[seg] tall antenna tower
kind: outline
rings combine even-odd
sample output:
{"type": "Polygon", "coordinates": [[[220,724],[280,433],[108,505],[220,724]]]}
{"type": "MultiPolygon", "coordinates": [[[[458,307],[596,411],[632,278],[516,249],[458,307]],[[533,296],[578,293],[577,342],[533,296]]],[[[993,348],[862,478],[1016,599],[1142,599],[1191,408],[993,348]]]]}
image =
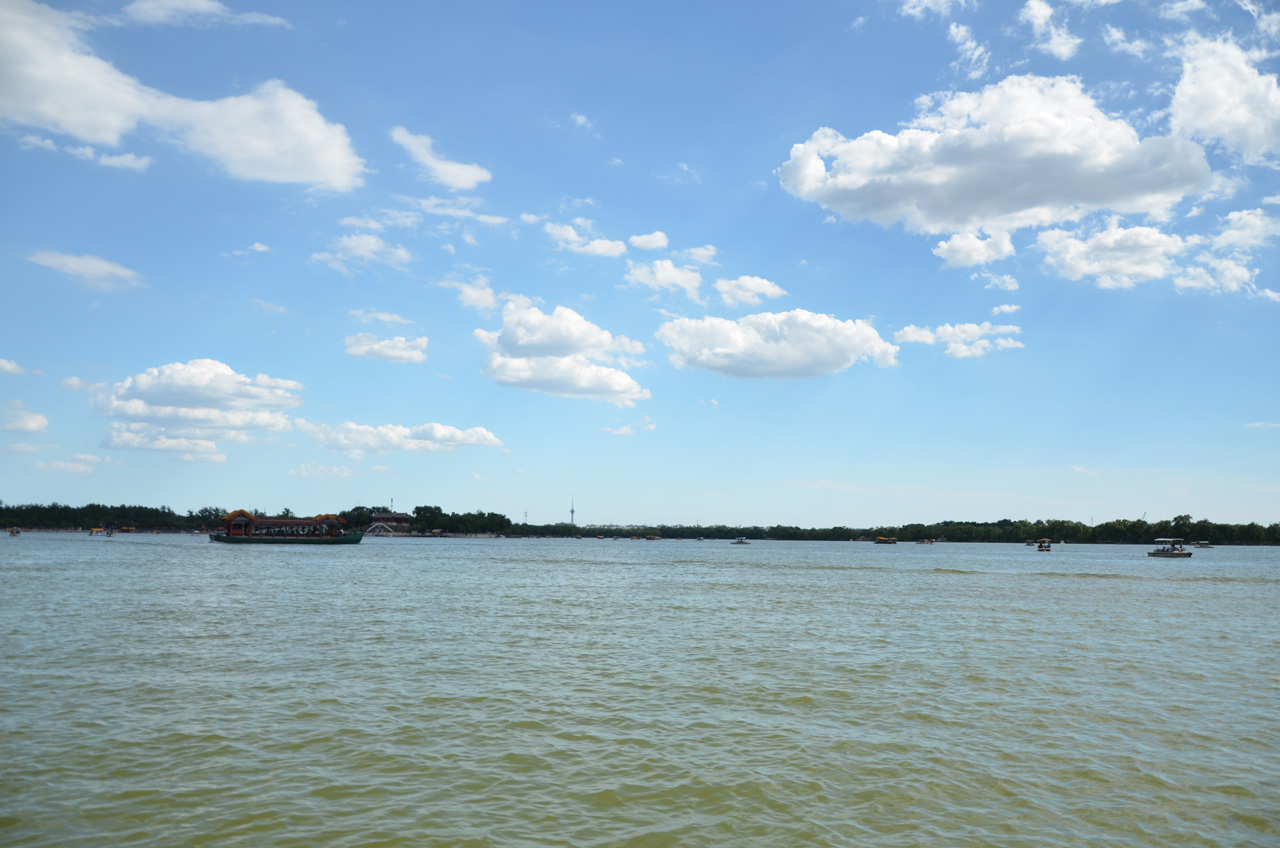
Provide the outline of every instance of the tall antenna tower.
{"type": "Polygon", "coordinates": [[[575,517],[574,500],[571,495],[571,511],[570,509],[571,517],[571,525],[575,524],[575,520],[574,515],[575,517]]]}

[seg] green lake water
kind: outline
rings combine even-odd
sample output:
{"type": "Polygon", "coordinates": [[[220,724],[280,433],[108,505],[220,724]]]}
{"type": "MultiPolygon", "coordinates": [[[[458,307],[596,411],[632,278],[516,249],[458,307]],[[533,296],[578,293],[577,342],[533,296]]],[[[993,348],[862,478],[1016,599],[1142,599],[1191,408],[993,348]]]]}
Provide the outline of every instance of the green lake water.
{"type": "Polygon", "coordinates": [[[373,539],[345,548],[223,546],[199,537],[32,534],[0,539],[0,846],[946,846],[1280,846],[1280,548],[1213,548],[1184,561],[1151,559],[1137,546],[1058,546],[1049,554],[1022,546],[694,541],[373,539]]]}

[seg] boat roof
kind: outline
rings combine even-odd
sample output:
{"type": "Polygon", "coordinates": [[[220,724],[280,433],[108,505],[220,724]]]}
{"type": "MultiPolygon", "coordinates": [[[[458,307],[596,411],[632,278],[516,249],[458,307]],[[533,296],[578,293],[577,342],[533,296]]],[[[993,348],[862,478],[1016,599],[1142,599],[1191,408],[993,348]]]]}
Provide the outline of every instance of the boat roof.
{"type": "Polygon", "coordinates": [[[1159,542],[1181,542],[1185,540],[1179,538],[1158,538],[1154,541],[1159,542]]]}

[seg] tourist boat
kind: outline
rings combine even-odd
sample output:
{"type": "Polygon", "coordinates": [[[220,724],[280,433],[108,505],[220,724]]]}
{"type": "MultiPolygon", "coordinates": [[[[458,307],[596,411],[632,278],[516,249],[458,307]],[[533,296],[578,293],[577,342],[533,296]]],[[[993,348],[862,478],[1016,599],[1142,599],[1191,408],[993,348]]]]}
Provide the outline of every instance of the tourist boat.
{"type": "Polygon", "coordinates": [[[1214,547],[1207,541],[1199,541],[1194,545],[1196,548],[1209,549],[1214,547]]]}
{"type": "Polygon", "coordinates": [[[1160,538],[1155,540],[1159,547],[1147,554],[1150,557],[1179,558],[1188,558],[1192,556],[1192,552],[1185,550],[1182,539],[1176,538],[1160,538]]]}
{"type": "Polygon", "coordinates": [[[1037,541],[1037,551],[1051,551],[1051,541],[1048,539],[1041,539],[1037,541]]]}
{"type": "Polygon", "coordinates": [[[730,544],[739,545],[748,545],[751,543],[744,537],[738,537],[730,544]]]}
{"type": "Polygon", "coordinates": [[[13,528],[9,528],[9,537],[16,537],[20,535],[20,529],[15,527],[13,528]]]}
{"type": "Polygon", "coordinates": [[[875,544],[896,544],[897,542],[896,537],[876,537],[875,544]]]}
{"type": "Polygon", "coordinates": [[[211,541],[238,544],[296,544],[317,545],[358,544],[365,535],[361,532],[348,532],[343,529],[344,520],[337,515],[329,514],[310,517],[268,518],[258,517],[244,510],[238,510],[224,516],[218,530],[208,535],[211,541]]]}
{"type": "Polygon", "coordinates": [[[932,539],[927,538],[923,539],[917,540],[917,544],[922,545],[932,545],[935,541],[932,539]]]}
{"type": "Polygon", "coordinates": [[[103,536],[108,537],[113,536],[114,530],[110,528],[106,528],[106,529],[99,527],[90,529],[89,536],[103,536]]]}

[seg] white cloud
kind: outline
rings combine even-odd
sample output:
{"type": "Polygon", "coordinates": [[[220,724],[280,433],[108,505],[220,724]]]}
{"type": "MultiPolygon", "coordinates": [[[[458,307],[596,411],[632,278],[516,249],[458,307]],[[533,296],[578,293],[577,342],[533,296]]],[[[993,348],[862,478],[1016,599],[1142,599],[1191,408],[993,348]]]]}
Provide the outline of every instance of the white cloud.
{"type": "Polygon", "coordinates": [[[898,348],[884,341],[870,324],[861,320],[849,321],[797,309],[783,313],[762,313],[743,317],[736,322],[714,317],[699,319],[680,318],[663,323],[654,335],[673,351],[669,358],[677,368],[689,367],[709,370],[741,378],[785,378],[818,376],[842,371],[863,360],[872,360],[882,367],[895,365],[898,348]]]}
{"type": "Polygon", "coordinates": [[[929,233],[1013,232],[1020,228],[1073,221],[1101,208],[1163,217],[1184,195],[1209,188],[1213,177],[1202,150],[1194,142],[1174,137],[1140,138],[1131,125],[1102,113],[1084,91],[1078,79],[1014,76],[974,93],[944,92],[920,99],[917,121],[896,136],[876,131],[851,140],[828,128],[819,129],[808,141],[792,146],[790,159],[777,170],[782,186],[790,193],[838,212],[849,220],[869,220],[886,227],[898,221],[909,229],[929,233]]]}
{"type": "Polygon", "coordinates": [[[704,265],[716,266],[715,257],[718,251],[716,247],[708,244],[700,247],[696,247],[683,251],[683,254],[693,261],[699,264],[704,265]]]}
{"type": "Polygon", "coordinates": [[[973,0],[902,0],[901,14],[920,19],[927,13],[931,12],[941,17],[949,16],[953,6],[963,9],[972,4],[973,0]]]}
{"type": "Polygon", "coordinates": [[[1072,465],[1068,467],[1076,473],[1088,476],[1098,476],[1100,472],[1078,465],[1072,465]]]}
{"type": "Polygon", "coordinates": [[[82,285],[98,291],[111,292],[142,285],[140,275],[136,272],[124,266],[95,255],[87,254],[75,256],[54,251],[44,250],[27,257],[29,261],[60,272],[73,278],[82,285]]]}
{"type": "Polygon", "coordinates": [[[288,314],[288,308],[260,299],[254,299],[252,302],[268,313],[288,314]]]}
{"type": "Polygon", "coordinates": [[[977,79],[985,76],[990,58],[990,51],[976,41],[969,27],[953,22],[949,25],[948,38],[957,48],[960,57],[952,64],[952,68],[963,73],[970,79],[977,79]]]}
{"type": "Polygon", "coordinates": [[[415,136],[403,127],[397,126],[391,132],[392,139],[402,146],[418,164],[424,168],[428,178],[455,191],[473,189],[479,184],[490,181],[492,177],[490,172],[477,164],[466,164],[450,161],[434,154],[432,139],[428,136],[415,136]]]}
{"type": "Polygon", "coordinates": [[[1215,141],[1253,163],[1273,159],[1280,148],[1280,87],[1274,74],[1262,75],[1253,64],[1263,55],[1247,53],[1229,39],[1209,40],[1193,35],[1174,53],[1182,59],[1183,71],[1170,103],[1171,125],[1175,131],[1192,138],[1215,141]]]}
{"type": "Polygon", "coordinates": [[[996,289],[1010,291],[1016,291],[1019,287],[1017,280],[1010,275],[997,275],[986,272],[981,272],[971,276],[971,279],[986,279],[987,283],[984,287],[988,289],[996,289]]]}
{"type": "Polygon", "coordinates": [[[4,410],[0,414],[4,421],[3,430],[12,432],[33,433],[46,431],[50,423],[45,415],[26,410],[22,402],[14,401],[4,410]]]}
{"type": "Polygon", "coordinates": [[[1176,0],[1164,4],[1159,7],[1159,16],[1167,20],[1182,21],[1187,21],[1192,13],[1203,11],[1208,8],[1204,0],[1176,0]]]}
{"type": "Polygon", "coordinates": [[[244,95],[213,101],[195,101],[165,98],[166,107],[149,120],[177,135],[185,147],[218,161],[230,176],[241,179],[282,183],[301,183],[344,193],[363,185],[364,162],[354,152],[344,126],[325,122],[315,103],[277,80],[269,80],[244,95]]]}
{"type": "Polygon", "coordinates": [[[1232,259],[1214,256],[1206,253],[1197,257],[1197,261],[1203,264],[1199,267],[1188,268],[1174,283],[1180,289],[1201,289],[1217,291],[1238,292],[1244,290],[1256,296],[1270,297],[1262,290],[1257,290],[1253,283],[1257,272],[1238,261],[1232,259]]]}
{"type": "Polygon", "coordinates": [[[111,422],[102,446],[117,449],[154,450],[183,453],[183,459],[211,462],[225,462],[225,457],[213,439],[185,436],[169,436],[164,428],[141,422],[128,423],[111,422]]]}
{"type": "Polygon", "coordinates": [[[934,344],[937,340],[936,335],[928,328],[917,327],[914,325],[908,325],[895,333],[894,338],[894,342],[905,343],[911,343],[934,344]]]}
{"type": "Polygon", "coordinates": [[[631,283],[640,284],[656,290],[682,290],[689,299],[697,303],[703,303],[699,290],[702,278],[697,268],[689,265],[677,267],[670,259],[656,260],[650,264],[627,261],[628,270],[624,278],[631,283]]]}
{"type": "Polygon", "coordinates": [[[555,357],[579,354],[595,359],[608,360],[618,356],[625,357],[643,354],[643,345],[624,336],[615,336],[568,307],[558,306],[548,316],[525,297],[512,297],[504,306],[502,311],[503,327],[500,331],[475,330],[475,336],[486,345],[504,354],[520,357],[555,357]]]}
{"type": "Polygon", "coordinates": [[[13,360],[0,358],[0,373],[15,375],[21,375],[27,372],[13,360]]]}
{"type": "Polygon", "coordinates": [[[1074,56],[1082,40],[1069,32],[1064,25],[1053,22],[1054,10],[1045,0],[1028,0],[1019,14],[1019,20],[1031,26],[1035,39],[1034,47],[1059,59],[1066,60],[1074,56]]]}
{"type": "Polygon", "coordinates": [[[1280,11],[1266,11],[1257,3],[1252,0],[1237,0],[1238,5],[1254,17],[1257,27],[1261,32],[1274,39],[1280,38],[1280,11]]]}
{"type": "Polygon", "coordinates": [[[1009,234],[1004,232],[996,232],[984,241],[978,233],[957,233],[946,241],[939,242],[932,252],[943,259],[946,266],[953,267],[961,267],[986,264],[1014,255],[1015,251],[1009,234]]]}
{"type": "Polygon", "coordinates": [[[52,152],[58,152],[58,145],[50,139],[29,134],[22,136],[19,140],[20,146],[24,149],[29,149],[38,148],[48,150],[52,152]]]}
{"type": "Polygon", "coordinates": [[[932,329],[908,325],[894,334],[894,341],[901,343],[917,343],[930,345],[941,342],[947,345],[945,354],[954,358],[973,358],[983,356],[992,349],[993,343],[988,337],[997,335],[993,346],[999,349],[1022,348],[1024,344],[1008,337],[1021,332],[1020,327],[1012,325],[994,325],[989,322],[982,323],[944,324],[932,329]]]}
{"type": "Polygon", "coordinates": [[[315,188],[348,191],[363,184],[364,163],[353,150],[344,126],[325,121],[314,103],[275,79],[262,83],[247,94],[213,101],[196,101],[173,96],[147,86],[92,53],[81,34],[93,24],[90,17],[60,11],[26,0],[10,0],[0,5],[0,119],[69,136],[79,142],[115,147],[141,124],[149,124],[180,146],[215,159],[230,176],[243,179],[307,184],[315,188]]]}
{"type": "Polygon", "coordinates": [[[413,322],[396,313],[392,313],[370,309],[355,309],[353,310],[348,310],[350,314],[366,324],[375,321],[391,324],[412,324],[413,322]]]}
{"type": "Polygon", "coordinates": [[[215,439],[248,440],[250,431],[280,432],[290,430],[293,424],[285,411],[303,402],[294,392],[303,388],[297,381],[273,378],[261,373],[253,378],[236,372],[224,363],[210,359],[198,359],[150,369],[99,391],[93,398],[94,406],[109,417],[145,427],[115,428],[108,438],[129,439],[131,447],[165,449],[176,439],[192,439],[214,446],[203,453],[216,451],[215,439]]]}
{"type": "Polygon", "coordinates": [[[459,302],[464,306],[483,311],[490,311],[498,308],[498,298],[489,284],[488,278],[481,275],[476,277],[471,283],[466,282],[447,280],[439,283],[441,287],[454,289],[458,292],[459,302]]]}
{"type": "Polygon", "coordinates": [[[372,233],[355,233],[340,236],[330,242],[330,250],[312,254],[310,260],[323,262],[333,269],[342,273],[351,273],[351,264],[359,262],[364,264],[375,263],[401,268],[413,259],[413,254],[401,245],[392,245],[379,236],[372,233]]]}
{"type": "Polygon", "coordinates": [[[296,426],[323,447],[355,454],[367,452],[408,451],[447,451],[466,446],[502,446],[502,442],[492,433],[483,427],[474,427],[465,430],[437,423],[429,423],[413,427],[390,424],[378,426],[356,424],[348,421],[336,426],[311,422],[304,419],[297,419],[296,426]]]}
{"type": "Polygon", "coordinates": [[[546,216],[542,216],[530,213],[521,213],[520,216],[521,221],[526,224],[534,224],[542,220],[546,216]]]}
{"type": "Polygon", "coordinates": [[[366,229],[376,231],[381,231],[386,227],[383,223],[375,219],[369,218],[361,218],[352,216],[343,218],[339,221],[339,225],[351,229],[366,229]]]}
{"type": "Polygon", "coordinates": [[[1020,311],[1021,307],[1020,305],[1003,304],[993,307],[989,313],[993,315],[1006,314],[1011,314],[1020,311]]]}
{"type": "Polygon", "coordinates": [[[116,155],[101,155],[98,159],[99,164],[110,167],[139,171],[147,170],[153,159],[149,156],[138,156],[132,153],[116,155]]]}
{"type": "Polygon", "coordinates": [[[599,429],[603,432],[607,432],[619,436],[632,436],[635,432],[631,425],[624,425],[617,428],[604,427],[599,429]]]}
{"type": "Polygon", "coordinates": [[[1261,209],[1235,211],[1228,214],[1219,234],[1213,238],[1213,245],[1216,250],[1239,252],[1247,252],[1254,248],[1270,244],[1273,239],[1280,236],[1280,220],[1270,217],[1261,209]]]}
{"type": "Polygon", "coordinates": [[[1101,288],[1130,288],[1141,282],[1173,276],[1179,270],[1173,258],[1195,244],[1195,240],[1167,234],[1150,227],[1122,228],[1112,222],[1108,229],[1085,238],[1060,230],[1051,230],[1040,233],[1036,247],[1046,252],[1046,263],[1061,276],[1072,281],[1087,276],[1095,278],[1101,288]]]}
{"type": "Polygon", "coordinates": [[[661,231],[656,231],[652,233],[644,235],[634,235],[629,238],[629,243],[634,247],[647,250],[660,249],[666,248],[669,244],[667,235],[661,231]]]}
{"type": "Polygon", "coordinates": [[[421,337],[411,340],[398,336],[384,340],[371,333],[361,333],[345,337],[345,352],[351,356],[380,359],[400,363],[420,363],[427,359],[425,350],[428,345],[428,337],[421,337]]]}
{"type": "Polygon", "coordinates": [[[429,214],[465,219],[472,219],[490,226],[494,226],[507,222],[507,217],[476,212],[476,208],[483,203],[482,198],[472,197],[457,197],[445,199],[432,196],[424,199],[406,197],[402,199],[417,206],[423,211],[429,214]]]}
{"type": "Polygon", "coordinates": [[[743,304],[758,305],[763,297],[775,299],[788,293],[778,285],[764,278],[753,276],[742,276],[733,280],[719,278],[713,286],[719,291],[725,304],[731,307],[743,304]]]}
{"type": "Polygon", "coordinates": [[[483,373],[503,385],[533,390],[555,396],[599,400],[625,408],[634,406],[636,401],[650,398],[650,392],[621,370],[593,363],[581,354],[557,357],[508,357],[493,351],[486,362],[483,373]]]}
{"type": "Polygon", "coordinates": [[[650,398],[650,393],[627,374],[611,364],[626,366],[632,357],[643,353],[643,345],[624,336],[615,336],[572,310],[560,305],[549,315],[538,309],[527,298],[513,297],[503,307],[503,328],[499,331],[476,330],[474,336],[491,350],[483,372],[500,384],[537,391],[556,396],[601,400],[623,407],[633,406],[636,401],[650,398]]]}
{"type": "Polygon", "coordinates": [[[75,376],[61,380],[60,385],[64,390],[73,391],[84,391],[99,390],[106,387],[104,383],[91,383],[75,376]]]}
{"type": "Polygon", "coordinates": [[[575,127],[582,129],[594,135],[598,138],[600,137],[593,122],[586,116],[580,113],[572,113],[570,119],[575,127]]]}
{"type": "MultiPolygon", "coordinates": [[[[544,226],[544,230],[557,244],[558,249],[569,250],[576,253],[609,257],[618,257],[627,251],[624,242],[599,238],[591,239],[579,233],[572,225],[548,222],[544,226]]],[[[574,221],[590,232],[591,222],[579,218],[574,221]]]]}
{"type": "Polygon", "coordinates": [[[138,23],[167,25],[223,23],[239,25],[265,25],[289,27],[288,22],[280,18],[260,13],[235,13],[217,0],[135,0],[121,10],[126,18],[138,23]]]}
{"type": "Polygon", "coordinates": [[[255,242],[243,249],[235,249],[223,254],[237,257],[246,256],[255,253],[263,253],[268,252],[272,249],[268,246],[259,242],[255,242]]]}
{"type": "Polygon", "coordinates": [[[1103,30],[1104,41],[1113,51],[1127,53],[1137,58],[1143,58],[1150,45],[1142,39],[1129,40],[1122,28],[1106,25],[1103,30]]]}

